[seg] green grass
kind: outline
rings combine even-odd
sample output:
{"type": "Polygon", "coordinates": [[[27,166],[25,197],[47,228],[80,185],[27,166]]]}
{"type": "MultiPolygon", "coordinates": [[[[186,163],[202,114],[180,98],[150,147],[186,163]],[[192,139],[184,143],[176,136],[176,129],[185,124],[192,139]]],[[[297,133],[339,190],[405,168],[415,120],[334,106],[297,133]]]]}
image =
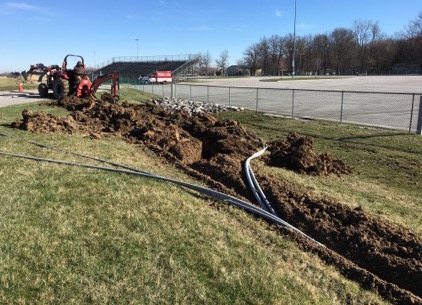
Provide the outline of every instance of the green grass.
{"type": "MultiPolygon", "coordinates": [[[[0,293],[2,302],[67,303],[103,303],[230,304],[334,304],[346,299],[377,300],[374,296],[360,290],[356,285],[345,280],[332,268],[321,263],[317,257],[299,251],[295,245],[267,230],[266,226],[236,209],[217,204],[220,209],[215,209],[210,201],[199,198],[177,187],[150,180],[94,171],[6,158],[0,158],[0,171],[8,182],[1,185],[0,230],[1,259],[0,268],[0,293]]],[[[80,137],[40,135],[33,137],[22,133],[23,137],[69,148],[78,147],[78,151],[104,156],[109,159],[172,176],[189,179],[162,164],[152,155],[117,139],[91,141],[80,137]]],[[[9,139],[2,139],[2,146],[8,150],[54,158],[74,159],[57,152],[40,150],[9,139]]]]}
{"type": "Polygon", "coordinates": [[[140,91],[136,89],[124,87],[125,88],[120,88],[120,93],[121,99],[120,97],[120,102],[127,101],[125,102],[136,103],[143,102],[148,99],[151,98],[158,98],[158,96],[145,93],[140,91]]]}
{"type": "MultiPolygon", "coordinates": [[[[378,297],[361,289],[355,284],[345,279],[332,267],[321,262],[317,256],[300,251],[294,243],[268,229],[266,224],[237,209],[202,197],[167,183],[106,172],[41,163],[0,156],[0,279],[0,303],[17,304],[108,304],[346,304],[384,304],[378,297]]],[[[29,105],[1,108],[0,121],[0,132],[8,134],[13,138],[0,137],[0,150],[57,159],[65,159],[80,162],[85,161],[58,151],[43,149],[21,141],[32,140],[103,158],[178,179],[193,181],[141,146],[132,145],[114,137],[92,140],[81,135],[37,134],[11,129],[6,125],[20,117],[21,110],[29,105]]],[[[48,106],[35,104],[30,107],[35,110],[47,110],[48,106]]]]}
{"type": "Polygon", "coordinates": [[[353,167],[353,174],[349,175],[326,177],[310,177],[275,168],[267,169],[282,179],[301,187],[305,191],[310,192],[321,197],[328,197],[354,207],[360,206],[373,215],[391,221],[409,228],[418,234],[422,234],[422,159],[422,136],[392,130],[368,128],[351,125],[320,121],[290,120],[246,111],[227,114],[223,117],[229,117],[239,121],[267,141],[281,139],[293,131],[313,138],[315,150],[320,153],[327,152],[340,159],[353,167]]]}

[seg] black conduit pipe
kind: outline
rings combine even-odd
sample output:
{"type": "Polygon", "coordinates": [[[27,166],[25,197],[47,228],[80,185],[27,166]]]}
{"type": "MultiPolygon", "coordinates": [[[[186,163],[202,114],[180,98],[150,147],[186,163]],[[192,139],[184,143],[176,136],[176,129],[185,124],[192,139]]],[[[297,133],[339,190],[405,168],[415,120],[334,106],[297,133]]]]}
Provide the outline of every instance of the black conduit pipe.
{"type": "Polygon", "coordinates": [[[213,198],[228,203],[245,210],[273,223],[288,227],[297,233],[321,246],[325,246],[320,243],[293,226],[276,216],[247,202],[239,199],[233,196],[200,186],[170,178],[135,170],[119,169],[97,166],[66,161],[62,160],[50,159],[0,151],[0,155],[31,160],[41,162],[46,162],[65,165],[100,170],[131,175],[139,176],[158,180],[168,182],[194,190],[213,198]]]}

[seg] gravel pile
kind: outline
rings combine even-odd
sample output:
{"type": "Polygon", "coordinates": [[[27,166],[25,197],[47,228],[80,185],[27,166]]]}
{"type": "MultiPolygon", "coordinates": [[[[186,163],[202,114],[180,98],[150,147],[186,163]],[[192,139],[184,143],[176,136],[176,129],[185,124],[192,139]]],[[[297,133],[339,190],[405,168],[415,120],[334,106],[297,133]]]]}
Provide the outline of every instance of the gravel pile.
{"type": "Polygon", "coordinates": [[[154,100],[152,101],[157,105],[159,105],[167,110],[171,112],[176,112],[182,110],[186,111],[191,115],[197,115],[201,113],[219,113],[229,111],[242,111],[245,109],[242,107],[230,106],[211,103],[207,103],[198,101],[194,101],[165,97],[165,98],[154,100]]]}

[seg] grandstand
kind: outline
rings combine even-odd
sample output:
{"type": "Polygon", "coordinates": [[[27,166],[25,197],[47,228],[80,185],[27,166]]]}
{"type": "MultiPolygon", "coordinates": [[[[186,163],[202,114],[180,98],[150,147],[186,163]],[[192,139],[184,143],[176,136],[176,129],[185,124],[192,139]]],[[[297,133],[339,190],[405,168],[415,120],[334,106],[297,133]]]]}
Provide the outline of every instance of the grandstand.
{"type": "Polygon", "coordinates": [[[100,68],[96,68],[95,75],[102,75],[109,74],[115,71],[117,71],[121,77],[132,78],[136,79],[140,76],[145,76],[155,71],[172,71],[174,79],[182,78],[195,75],[195,71],[194,66],[199,62],[199,55],[187,55],[154,56],[126,57],[114,57],[110,60],[102,64],[100,68]]]}

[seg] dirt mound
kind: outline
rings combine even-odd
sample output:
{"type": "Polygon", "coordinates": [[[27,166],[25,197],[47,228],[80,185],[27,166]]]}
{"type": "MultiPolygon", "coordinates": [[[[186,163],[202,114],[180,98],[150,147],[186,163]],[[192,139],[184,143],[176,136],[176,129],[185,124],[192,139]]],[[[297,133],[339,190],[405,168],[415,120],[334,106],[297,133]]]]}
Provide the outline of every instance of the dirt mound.
{"type": "Polygon", "coordinates": [[[81,129],[79,127],[79,122],[74,120],[72,116],[61,117],[45,113],[45,112],[34,113],[30,110],[25,109],[22,113],[23,120],[18,120],[12,123],[12,127],[26,130],[36,132],[48,133],[53,132],[74,133],[81,129]]]}
{"type": "Polygon", "coordinates": [[[80,110],[84,108],[88,108],[92,101],[90,99],[86,99],[78,98],[74,96],[65,96],[60,99],[56,101],[51,102],[50,105],[53,106],[58,106],[66,109],[70,111],[76,110],[80,110]]]}
{"type": "Polygon", "coordinates": [[[332,156],[325,153],[321,154],[318,154],[314,151],[312,138],[301,136],[296,133],[291,133],[284,139],[272,142],[268,144],[269,146],[270,155],[267,159],[267,164],[271,166],[283,167],[292,170],[303,173],[317,175],[328,175],[332,173],[337,174],[337,175],[351,173],[351,167],[345,165],[343,161],[335,159],[332,156]]]}
{"type": "MultiPolygon", "coordinates": [[[[102,101],[77,101],[76,106],[62,105],[77,108],[66,119],[43,114],[35,115],[26,110],[23,121],[13,124],[16,127],[34,131],[72,133],[79,130],[100,135],[110,133],[121,136],[134,143],[142,143],[191,175],[205,182],[211,187],[254,202],[253,196],[245,184],[242,166],[245,159],[264,146],[262,140],[233,120],[218,120],[214,117],[206,114],[192,116],[184,112],[172,113],[150,103],[143,105],[131,105],[127,103],[119,105],[102,101]],[[45,128],[46,125],[61,126],[54,128],[45,128]]],[[[291,232],[282,231],[296,239],[303,248],[315,252],[328,263],[333,263],[349,278],[359,282],[362,286],[375,291],[394,303],[409,304],[420,302],[422,284],[422,241],[410,232],[391,224],[374,219],[360,209],[353,210],[340,203],[313,198],[308,194],[296,190],[291,186],[268,175],[258,174],[257,177],[265,193],[280,217],[296,226],[312,237],[326,245],[329,249],[322,248],[302,239],[291,232]]],[[[331,173],[347,173],[351,169],[339,161],[325,154],[314,153],[312,139],[291,133],[286,139],[271,143],[269,160],[269,164],[297,170],[302,172],[324,175],[331,173]]]]}

